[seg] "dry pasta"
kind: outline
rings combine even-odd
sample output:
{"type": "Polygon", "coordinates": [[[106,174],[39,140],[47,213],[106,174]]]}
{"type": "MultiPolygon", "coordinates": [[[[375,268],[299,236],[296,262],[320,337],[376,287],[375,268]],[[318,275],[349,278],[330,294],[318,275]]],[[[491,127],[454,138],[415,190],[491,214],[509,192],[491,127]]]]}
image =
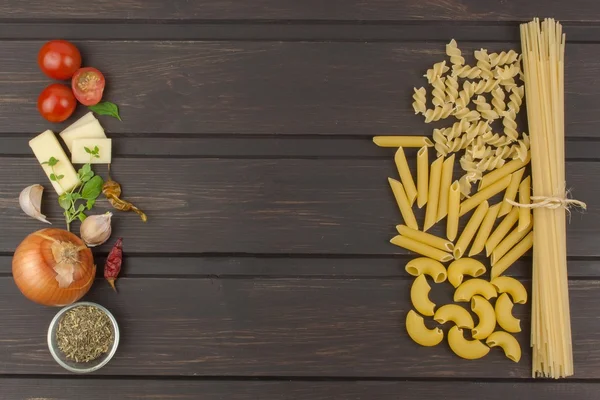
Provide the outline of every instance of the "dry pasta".
{"type": "Polygon", "coordinates": [[[486,255],[489,257],[498,244],[504,239],[510,230],[517,222],[519,213],[517,209],[513,208],[504,218],[498,226],[489,237],[485,244],[486,251],[486,255]]]}
{"type": "Polygon", "coordinates": [[[501,217],[507,214],[513,208],[509,201],[514,201],[515,198],[518,192],[522,177],[526,169],[522,168],[511,174],[511,181],[505,192],[503,200],[498,217],[501,217]]]}
{"type": "Polygon", "coordinates": [[[403,186],[400,182],[391,178],[388,178],[388,181],[392,190],[400,211],[403,219],[406,225],[414,229],[419,229],[417,222],[411,207],[410,202],[407,196],[403,186]]]}
{"type": "MultiPolygon", "coordinates": [[[[531,184],[531,177],[527,176],[520,184],[519,189],[519,204],[530,204],[531,202],[530,198],[531,184]]],[[[531,210],[526,207],[519,207],[518,229],[521,231],[527,228],[530,223],[531,219],[531,210]]]]}
{"type": "Polygon", "coordinates": [[[429,177],[429,184],[427,205],[423,227],[423,231],[426,231],[435,224],[438,210],[439,197],[441,176],[444,158],[439,156],[431,165],[429,177]]]}
{"type": "Polygon", "coordinates": [[[480,77],[484,79],[493,79],[493,74],[491,70],[491,64],[489,56],[486,49],[482,49],[474,51],[474,56],[477,61],[476,66],[481,70],[480,77]]]}
{"type": "Polygon", "coordinates": [[[487,241],[490,235],[499,212],[501,204],[497,204],[489,208],[480,226],[474,241],[469,252],[469,257],[479,254],[484,249],[486,241],[487,241]]]}
{"type": "Polygon", "coordinates": [[[446,46],[446,53],[450,58],[450,62],[455,65],[462,65],[466,62],[463,56],[462,58],[461,51],[457,46],[457,43],[453,38],[446,46]]]}
{"type": "Polygon", "coordinates": [[[459,84],[457,78],[453,76],[450,75],[446,77],[445,82],[445,87],[446,97],[448,101],[454,103],[459,97],[459,84]]]}
{"type": "Polygon", "coordinates": [[[491,257],[491,265],[493,266],[512,248],[518,243],[530,232],[532,228],[531,222],[527,229],[520,231],[516,228],[501,241],[492,252],[491,257]]]}
{"type": "Polygon", "coordinates": [[[414,88],[413,101],[412,105],[415,112],[415,114],[424,114],[426,110],[426,88],[422,87],[418,89],[414,88]]]}
{"type": "Polygon", "coordinates": [[[494,53],[490,54],[490,60],[493,67],[497,66],[501,66],[507,64],[511,64],[517,61],[519,55],[513,49],[507,52],[503,51],[500,53],[494,53]]]}
{"type": "Polygon", "coordinates": [[[409,238],[402,236],[398,235],[391,239],[391,243],[398,246],[414,252],[433,259],[442,262],[447,262],[452,260],[453,256],[449,253],[443,251],[428,245],[409,238]]]}
{"type": "Polygon", "coordinates": [[[497,181],[511,174],[521,168],[527,165],[530,159],[529,153],[525,160],[516,159],[518,160],[513,160],[505,164],[503,167],[493,171],[483,176],[480,182],[479,189],[483,189],[491,185],[497,181]]]}
{"type": "Polygon", "coordinates": [[[492,91],[492,98],[491,102],[495,112],[499,115],[503,115],[502,114],[505,110],[507,106],[505,102],[506,95],[504,90],[502,88],[498,87],[492,91]]]}
{"type": "Polygon", "coordinates": [[[418,230],[413,229],[405,225],[397,225],[396,227],[399,234],[444,251],[452,252],[454,250],[454,246],[452,242],[434,235],[418,230]]]}
{"type": "Polygon", "coordinates": [[[441,77],[437,77],[432,83],[433,88],[431,93],[432,95],[432,104],[437,107],[443,106],[446,102],[446,86],[444,81],[441,77]]]}
{"type": "Polygon", "coordinates": [[[448,116],[452,113],[453,109],[452,105],[450,103],[446,103],[439,107],[435,107],[431,109],[426,110],[425,114],[425,122],[428,123],[442,119],[448,118],[448,116]]]}
{"type": "Polygon", "coordinates": [[[533,244],[533,232],[531,232],[516,245],[505,255],[492,266],[491,271],[491,278],[493,279],[499,276],[503,273],[516,261],[523,255],[532,248],[533,244]]]}
{"type": "Polygon", "coordinates": [[[446,65],[446,61],[442,61],[435,64],[434,64],[432,68],[427,70],[426,74],[422,76],[427,78],[429,84],[431,84],[435,79],[439,77],[445,73],[450,69],[446,65]]]}
{"type": "Polygon", "coordinates": [[[448,197],[448,210],[447,225],[446,234],[448,239],[452,241],[456,238],[458,231],[460,208],[460,196],[461,196],[459,183],[456,180],[450,187],[448,197]]]}
{"type": "Polygon", "coordinates": [[[455,155],[453,154],[443,162],[440,184],[438,207],[436,221],[437,222],[441,221],[447,215],[448,211],[448,197],[450,189],[452,182],[452,176],[454,168],[455,159],[455,155]]]}
{"type": "Polygon", "coordinates": [[[420,209],[427,203],[428,196],[429,178],[429,173],[428,152],[427,147],[424,146],[418,151],[417,156],[417,190],[418,194],[417,199],[417,204],[420,209]]]}
{"type": "Polygon", "coordinates": [[[417,190],[410,170],[408,164],[403,148],[399,147],[395,154],[395,163],[397,167],[401,181],[405,190],[408,199],[411,206],[413,205],[416,199],[417,195],[417,190]]]}
{"type": "Polygon", "coordinates": [[[460,259],[465,252],[468,246],[475,235],[483,220],[488,210],[489,206],[488,201],[484,201],[476,207],[477,208],[469,220],[466,226],[460,236],[455,246],[453,253],[455,259],[460,259]]]}
{"type": "Polygon", "coordinates": [[[414,281],[411,287],[410,295],[412,304],[415,309],[421,314],[425,316],[433,316],[436,304],[432,302],[429,298],[429,293],[431,289],[430,285],[427,282],[425,275],[418,275],[414,281]]]}
{"type": "Polygon", "coordinates": [[[499,117],[498,113],[492,109],[492,105],[488,104],[484,96],[480,95],[472,102],[477,105],[477,110],[483,119],[490,121],[498,119],[499,117]]]}
{"type": "Polygon", "coordinates": [[[409,274],[417,277],[420,275],[429,275],[433,279],[435,283],[441,283],[445,281],[447,277],[447,273],[445,268],[440,262],[427,257],[420,257],[410,261],[406,264],[405,269],[409,274]]]}
{"type": "Polygon", "coordinates": [[[465,214],[469,211],[476,207],[484,201],[499,193],[503,190],[509,185],[510,181],[510,176],[506,176],[483,189],[481,189],[471,197],[462,202],[460,208],[460,214],[461,216],[465,214]]]}
{"type": "Polygon", "coordinates": [[[428,137],[422,136],[374,136],[373,141],[377,146],[382,147],[390,147],[419,148],[424,146],[429,147],[433,147],[433,143],[428,137]]]}

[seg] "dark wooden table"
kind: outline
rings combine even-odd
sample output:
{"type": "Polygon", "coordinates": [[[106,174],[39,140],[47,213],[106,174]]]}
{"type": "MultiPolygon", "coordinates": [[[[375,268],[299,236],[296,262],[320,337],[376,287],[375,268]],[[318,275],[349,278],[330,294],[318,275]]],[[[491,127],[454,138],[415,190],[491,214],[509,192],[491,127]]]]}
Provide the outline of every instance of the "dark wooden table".
{"type": "MultiPolygon", "coordinates": [[[[600,215],[598,211],[600,68],[600,3],[594,0],[504,1],[454,0],[299,1],[295,0],[149,0],[41,1],[1,0],[0,5],[0,387],[0,399],[398,399],[596,399],[600,397],[600,279],[600,215]],[[467,361],[456,358],[445,344],[428,350],[413,344],[404,331],[403,319],[409,307],[409,279],[402,267],[410,255],[387,243],[400,217],[385,180],[394,170],[391,150],[377,148],[369,141],[374,134],[424,134],[430,131],[410,109],[412,85],[423,85],[422,72],[444,55],[444,43],[455,37],[464,50],[519,48],[518,23],[536,16],[553,16],[564,22],[568,38],[566,74],[567,162],[568,185],[591,207],[586,214],[573,213],[567,232],[576,376],[572,379],[547,383],[530,379],[529,307],[518,308],[526,329],[519,337],[525,353],[517,365],[495,350],[482,360],[467,361]],[[36,53],[45,40],[58,38],[72,39],[81,49],[86,63],[105,71],[109,87],[105,96],[121,106],[123,122],[104,117],[100,120],[115,142],[113,176],[123,183],[127,195],[150,214],[145,226],[135,215],[118,214],[114,234],[124,237],[127,256],[117,295],[100,276],[86,299],[103,304],[114,312],[122,329],[122,343],[113,361],[99,372],[83,377],[69,374],[53,361],[46,346],[46,329],[56,310],[35,305],[20,295],[11,277],[11,253],[27,234],[43,226],[19,212],[17,197],[23,186],[48,182],[28,149],[27,140],[47,128],[58,131],[67,124],[51,125],[38,116],[35,105],[38,93],[49,81],[36,67],[36,53]]],[[[57,226],[63,226],[55,195],[48,191],[44,209],[57,226]]],[[[511,271],[528,283],[531,261],[527,257],[511,271]]],[[[95,249],[98,264],[103,266],[108,247],[95,249]]]]}

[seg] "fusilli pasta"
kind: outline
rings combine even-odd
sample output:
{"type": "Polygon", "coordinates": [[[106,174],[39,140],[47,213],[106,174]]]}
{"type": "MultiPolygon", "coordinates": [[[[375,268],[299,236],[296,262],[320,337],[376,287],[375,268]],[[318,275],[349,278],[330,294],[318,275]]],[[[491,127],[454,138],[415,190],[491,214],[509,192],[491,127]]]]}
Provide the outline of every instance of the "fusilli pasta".
{"type": "Polygon", "coordinates": [[[435,64],[431,68],[427,70],[425,75],[422,75],[427,78],[429,84],[430,84],[437,78],[441,76],[445,73],[449,71],[449,67],[446,66],[446,61],[442,61],[435,64]]]}
{"type": "Polygon", "coordinates": [[[516,116],[514,110],[510,110],[505,113],[502,121],[504,128],[504,132],[507,137],[513,142],[517,142],[519,135],[517,131],[516,132],[517,124],[515,120],[516,116]]]}
{"type": "Polygon", "coordinates": [[[422,87],[418,89],[414,88],[413,101],[412,105],[415,112],[415,114],[424,114],[426,110],[426,88],[422,87]]]}
{"type": "Polygon", "coordinates": [[[465,61],[464,57],[462,57],[461,52],[461,50],[457,47],[457,43],[453,38],[446,46],[446,54],[450,57],[450,61],[452,64],[461,66],[464,65],[465,61]]]}
{"type": "Polygon", "coordinates": [[[478,120],[481,116],[479,112],[475,110],[471,110],[465,107],[466,108],[457,109],[453,114],[456,118],[460,120],[465,119],[470,122],[478,120]]]}
{"type": "Polygon", "coordinates": [[[507,64],[511,64],[515,62],[519,56],[518,53],[513,50],[506,52],[504,51],[500,53],[494,53],[490,54],[490,59],[492,67],[500,65],[501,66],[507,64]]]}
{"type": "Polygon", "coordinates": [[[445,89],[447,101],[455,103],[459,96],[459,84],[457,79],[453,76],[450,75],[445,77],[445,83],[446,89],[445,89]]]}
{"type": "Polygon", "coordinates": [[[472,89],[475,94],[480,94],[492,92],[493,90],[497,88],[500,82],[499,81],[494,79],[488,80],[482,79],[477,82],[472,84],[473,85],[472,89]]]}
{"type": "Polygon", "coordinates": [[[481,73],[481,70],[477,67],[473,67],[466,65],[461,66],[457,65],[453,65],[452,68],[452,75],[457,76],[461,78],[474,79],[479,77],[481,73]]]}
{"type": "Polygon", "coordinates": [[[506,96],[504,90],[500,87],[498,87],[491,92],[492,96],[492,98],[491,102],[495,112],[499,115],[502,115],[506,108],[505,98],[506,96]]]}
{"type": "Polygon", "coordinates": [[[517,87],[513,87],[509,96],[509,101],[507,105],[507,109],[515,111],[515,113],[518,113],[522,104],[524,95],[524,86],[519,86],[517,87]]]}
{"type": "Polygon", "coordinates": [[[486,102],[485,96],[480,95],[472,102],[477,105],[477,110],[480,114],[482,118],[487,120],[492,121],[499,118],[499,116],[497,112],[493,110],[491,105],[486,102]]]}
{"type": "Polygon", "coordinates": [[[450,103],[446,103],[440,107],[435,107],[431,109],[426,110],[425,114],[425,122],[428,123],[442,119],[448,118],[452,111],[452,106],[450,103]]]}
{"type": "Polygon", "coordinates": [[[518,75],[520,69],[517,63],[512,63],[514,64],[507,65],[504,67],[497,66],[494,70],[494,77],[502,81],[502,80],[506,80],[512,78],[513,78],[518,75]]]}
{"type": "Polygon", "coordinates": [[[494,78],[491,68],[491,64],[489,56],[486,49],[481,49],[474,52],[475,59],[477,60],[477,67],[481,70],[480,77],[489,80],[494,78]]]}
{"type": "Polygon", "coordinates": [[[446,87],[443,78],[437,77],[432,84],[433,89],[432,90],[432,101],[433,105],[439,107],[446,103],[446,96],[445,89],[446,87]]]}

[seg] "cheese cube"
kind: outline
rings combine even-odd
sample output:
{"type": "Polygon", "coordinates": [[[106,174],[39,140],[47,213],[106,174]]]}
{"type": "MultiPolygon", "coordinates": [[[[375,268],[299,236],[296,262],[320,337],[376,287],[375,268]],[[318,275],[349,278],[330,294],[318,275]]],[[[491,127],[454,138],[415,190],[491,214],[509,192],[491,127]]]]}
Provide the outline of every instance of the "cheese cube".
{"type": "Polygon", "coordinates": [[[72,129],[86,124],[95,121],[96,119],[93,113],[91,111],[86,114],[70,125],[61,132],[61,134],[67,131],[72,129]]]}
{"type": "Polygon", "coordinates": [[[112,143],[111,139],[104,138],[92,139],[87,139],[78,139],[73,141],[73,144],[71,156],[71,160],[73,164],[83,164],[87,163],[96,164],[111,164],[111,155],[112,143]],[[99,150],[98,158],[91,156],[85,149],[87,148],[92,151],[97,146],[99,150]]]}
{"type": "Polygon", "coordinates": [[[105,133],[97,119],[88,123],[63,131],[60,135],[70,151],[72,152],[73,142],[74,140],[88,138],[106,138],[105,133]]]}
{"type": "Polygon", "coordinates": [[[52,131],[47,130],[30,141],[29,145],[33,151],[39,163],[41,164],[44,171],[49,178],[52,173],[62,177],[59,182],[50,180],[56,192],[60,195],[74,188],[80,183],[75,170],[61,146],[55,135],[52,131]],[[52,156],[59,161],[54,167],[42,163],[49,161],[52,156]]]}

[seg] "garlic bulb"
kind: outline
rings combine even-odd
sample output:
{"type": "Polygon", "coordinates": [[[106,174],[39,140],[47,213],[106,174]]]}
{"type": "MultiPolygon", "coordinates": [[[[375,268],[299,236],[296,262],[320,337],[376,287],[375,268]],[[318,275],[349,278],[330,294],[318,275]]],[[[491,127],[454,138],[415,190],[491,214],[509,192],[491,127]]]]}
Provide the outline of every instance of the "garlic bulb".
{"type": "Polygon", "coordinates": [[[41,212],[41,206],[42,196],[44,188],[40,184],[35,184],[23,189],[19,197],[19,203],[23,211],[29,216],[46,223],[51,224],[41,212]]]}
{"type": "Polygon", "coordinates": [[[105,243],[110,237],[112,232],[111,223],[112,213],[108,212],[104,214],[89,216],[82,223],[80,229],[80,235],[82,240],[90,247],[94,247],[105,243]]]}

